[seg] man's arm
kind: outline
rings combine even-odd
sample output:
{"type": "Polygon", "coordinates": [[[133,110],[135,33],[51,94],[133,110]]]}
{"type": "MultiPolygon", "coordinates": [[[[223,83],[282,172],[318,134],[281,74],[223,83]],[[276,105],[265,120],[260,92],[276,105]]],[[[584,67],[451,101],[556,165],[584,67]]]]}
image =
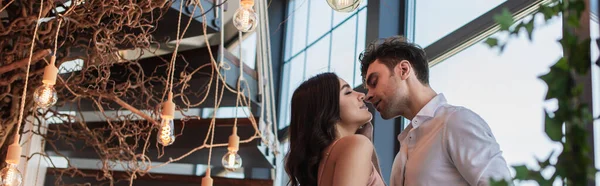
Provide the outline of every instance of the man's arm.
{"type": "Polygon", "coordinates": [[[447,119],[444,134],[445,145],[444,146],[448,156],[465,180],[471,185],[487,185],[490,178],[497,180],[502,179],[510,180],[511,176],[506,162],[502,155],[499,145],[496,141],[487,123],[475,113],[467,109],[462,108],[455,112],[447,119]]]}

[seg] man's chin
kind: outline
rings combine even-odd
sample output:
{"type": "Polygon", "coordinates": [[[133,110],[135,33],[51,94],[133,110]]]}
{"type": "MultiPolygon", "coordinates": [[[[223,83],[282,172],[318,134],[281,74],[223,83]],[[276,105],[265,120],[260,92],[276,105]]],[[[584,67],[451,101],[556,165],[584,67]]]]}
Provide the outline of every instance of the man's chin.
{"type": "Polygon", "coordinates": [[[392,119],[398,117],[391,114],[380,112],[380,116],[385,120],[387,120],[392,119]]]}

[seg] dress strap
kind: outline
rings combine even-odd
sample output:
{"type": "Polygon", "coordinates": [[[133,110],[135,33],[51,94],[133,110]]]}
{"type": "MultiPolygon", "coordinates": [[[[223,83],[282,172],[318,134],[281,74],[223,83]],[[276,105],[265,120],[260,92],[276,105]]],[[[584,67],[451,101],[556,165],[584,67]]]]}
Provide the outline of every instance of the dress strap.
{"type": "Polygon", "coordinates": [[[323,164],[323,168],[321,168],[320,172],[319,170],[318,181],[318,185],[321,185],[321,180],[322,174],[324,170],[324,167],[326,163],[329,158],[331,152],[336,144],[341,138],[333,142],[333,143],[329,149],[326,154],[325,161],[321,164],[323,164]]]}

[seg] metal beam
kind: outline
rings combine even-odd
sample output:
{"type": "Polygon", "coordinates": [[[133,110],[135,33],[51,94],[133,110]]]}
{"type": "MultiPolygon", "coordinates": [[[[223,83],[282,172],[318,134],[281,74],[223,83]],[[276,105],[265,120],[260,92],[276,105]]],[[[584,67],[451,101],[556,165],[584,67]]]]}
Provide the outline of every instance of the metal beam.
{"type": "MultiPolygon", "coordinates": [[[[91,146],[84,140],[68,142],[61,138],[65,135],[88,134],[84,131],[95,131],[95,135],[90,136],[106,134],[114,131],[108,127],[110,123],[104,122],[88,122],[85,129],[78,123],[55,124],[49,125],[47,138],[46,140],[52,142],[45,145],[45,150],[48,155],[57,156],[65,156],[69,158],[89,158],[100,159],[95,148],[91,146]],[[76,131],[69,131],[73,129],[76,131]]],[[[165,156],[158,158],[158,151],[156,144],[156,132],[152,132],[148,142],[150,145],[146,154],[150,157],[152,161],[165,162],[171,158],[176,158],[186,153],[195,148],[203,145],[209,126],[211,119],[201,119],[197,120],[189,120],[185,121],[179,120],[174,121],[175,126],[176,139],[175,143],[164,148],[165,156]]],[[[261,139],[257,138],[250,142],[241,144],[239,153],[244,160],[244,167],[255,167],[272,168],[274,164],[273,157],[265,155],[265,149],[261,144],[261,139]]],[[[234,119],[228,118],[226,119],[217,119],[216,124],[214,142],[216,144],[228,142],[228,136],[231,135],[234,119]]],[[[248,118],[240,118],[238,121],[238,135],[242,140],[247,139],[256,133],[248,118]]],[[[177,163],[207,164],[208,154],[208,149],[202,149],[179,161],[177,163]]],[[[135,146],[135,137],[131,137],[125,141],[128,144],[120,144],[116,140],[103,142],[119,146],[128,145],[132,148],[136,148],[136,152],[140,154],[144,141],[138,141],[138,147],[135,146]]],[[[211,164],[217,165],[221,165],[221,157],[228,152],[226,147],[213,148],[213,156],[211,164]]],[[[151,125],[147,122],[141,121],[138,123],[133,123],[127,128],[134,128],[134,125],[151,125]]],[[[113,125],[119,126],[119,123],[113,123],[113,125]]]]}
{"type": "Polygon", "coordinates": [[[215,12],[214,3],[206,0],[198,0],[202,5],[204,12],[198,6],[194,12],[193,17],[190,17],[195,5],[183,6],[183,10],[179,10],[181,4],[184,0],[172,0],[172,3],[168,11],[163,15],[162,19],[158,22],[158,26],[152,34],[159,42],[163,42],[171,40],[176,40],[179,15],[182,12],[180,30],[182,32],[189,20],[193,19],[190,23],[188,30],[181,38],[186,38],[194,36],[203,35],[202,29],[204,24],[206,24],[207,34],[214,33],[220,31],[219,24],[220,26],[220,19],[216,19],[215,12]],[[206,16],[206,23],[204,23],[201,15],[206,16]]]}
{"type": "MultiPolygon", "coordinates": [[[[175,74],[181,74],[183,71],[189,74],[196,69],[204,65],[209,65],[204,68],[195,74],[186,86],[188,86],[184,92],[191,103],[199,103],[204,97],[203,92],[210,81],[211,67],[211,59],[207,48],[201,48],[192,50],[180,52],[176,61],[180,62],[186,60],[188,64],[176,63],[175,74]]],[[[108,82],[108,86],[116,86],[125,85],[137,80],[130,75],[134,72],[123,70],[132,68],[143,71],[145,76],[162,77],[166,79],[168,70],[168,62],[172,54],[143,59],[135,64],[126,63],[116,64],[110,67],[110,77],[108,82]]],[[[97,107],[92,100],[81,98],[76,99],[67,89],[58,90],[67,100],[64,105],[58,105],[58,111],[96,111],[97,107]]],[[[237,80],[239,76],[239,69],[240,61],[234,55],[227,51],[224,51],[224,65],[230,67],[230,69],[221,68],[220,72],[226,79],[227,86],[233,89],[237,88],[237,80]]],[[[249,89],[244,95],[251,100],[253,113],[258,114],[259,106],[257,96],[258,92],[257,77],[257,72],[243,63],[244,78],[248,84],[244,87],[249,89]]],[[[134,93],[137,96],[126,95],[120,98],[139,109],[155,109],[153,108],[144,108],[148,105],[135,105],[136,102],[140,104],[140,99],[144,99],[140,92],[136,93],[129,91],[130,94],[134,93]]],[[[82,72],[74,72],[60,75],[65,79],[80,76],[84,78],[95,79],[101,74],[99,69],[97,72],[89,71],[85,74],[79,74],[82,72]]],[[[163,83],[153,82],[149,82],[145,84],[151,91],[150,94],[160,97],[166,88],[163,83]]],[[[225,91],[222,106],[235,106],[237,94],[233,93],[229,91],[225,91]]],[[[121,108],[118,104],[111,102],[108,97],[105,105],[103,105],[105,110],[113,110],[121,108]]],[[[197,107],[214,107],[214,96],[210,96],[207,100],[197,107]]],[[[210,48],[213,54],[217,57],[219,46],[211,46],[210,48]]],[[[214,93],[216,88],[214,85],[218,78],[213,78],[210,92],[214,93]]],[[[175,98],[175,103],[179,105],[184,105],[181,99],[175,98]]],[[[174,86],[174,90],[181,90],[182,86],[174,86]]],[[[175,76],[175,82],[178,82],[178,76],[175,76]]]]}
{"type": "Polygon", "coordinates": [[[508,0],[477,18],[454,31],[430,45],[425,48],[429,61],[431,67],[439,63],[474,44],[486,38],[495,33],[499,30],[499,26],[494,20],[494,16],[501,13],[505,8],[512,12],[516,21],[536,11],[539,6],[539,4],[547,2],[549,0],[508,0]]]}

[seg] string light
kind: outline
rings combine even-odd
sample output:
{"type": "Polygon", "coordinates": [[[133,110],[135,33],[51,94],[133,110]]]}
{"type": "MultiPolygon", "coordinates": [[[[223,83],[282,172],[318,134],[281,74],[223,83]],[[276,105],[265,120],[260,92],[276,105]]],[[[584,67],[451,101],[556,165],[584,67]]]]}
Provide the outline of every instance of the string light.
{"type": "Polygon", "coordinates": [[[360,4],[362,0],[327,0],[327,2],[332,9],[339,12],[351,12],[357,9],[360,4]]]}
{"type": "Polygon", "coordinates": [[[240,6],[236,11],[234,14],[233,21],[234,26],[240,31],[245,32],[250,32],[254,30],[257,26],[258,21],[256,12],[253,10],[254,2],[253,0],[241,0],[240,2],[240,6]]]}
{"type": "Polygon", "coordinates": [[[29,57],[26,71],[25,84],[21,98],[20,108],[14,136],[13,142],[7,150],[7,153],[5,161],[8,165],[1,170],[0,171],[0,185],[5,186],[21,186],[22,182],[22,175],[17,168],[17,166],[19,163],[22,150],[19,143],[20,137],[20,127],[23,120],[24,110],[27,92],[28,83],[29,77],[29,72],[31,65],[33,54],[33,50],[35,46],[35,37],[37,34],[40,22],[38,21],[41,19],[43,10],[44,0],[40,0],[40,11],[38,15],[33,35],[32,42],[29,53],[29,57]]]}
{"type": "Polygon", "coordinates": [[[173,96],[173,92],[169,91],[167,100],[163,105],[161,116],[161,122],[159,131],[157,135],[157,140],[160,144],[164,146],[168,146],[174,143],[175,139],[174,132],[174,121],[173,123],[175,109],[175,105],[173,101],[172,102],[173,96]]]}
{"type": "Polygon", "coordinates": [[[213,180],[210,175],[211,174],[211,170],[209,166],[206,171],[206,176],[202,178],[202,181],[201,186],[213,186],[213,180]]]}
{"type": "Polygon", "coordinates": [[[20,186],[23,181],[21,172],[17,168],[20,160],[21,152],[21,148],[18,142],[20,137],[17,130],[15,134],[14,141],[10,146],[9,144],[8,153],[5,161],[8,165],[1,170],[0,171],[0,186],[20,186]]]}
{"type": "Polygon", "coordinates": [[[43,84],[34,91],[34,101],[39,108],[46,109],[54,105],[57,101],[57,93],[54,87],[56,80],[58,72],[58,68],[55,66],[56,56],[52,54],[50,64],[44,68],[44,74],[42,82],[43,84]]]}
{"type": "Polygon", "coordinates": [[[237,153],[239,149],[239,142],[240,138],[237,134],[237,128],[238,127],[234,126],[232,135],[229,136],[228,153],[223,156],[222,160],[222,164],[225,169],[229,171],[234,171],[242,166],[242,159],[237,153]]]}

